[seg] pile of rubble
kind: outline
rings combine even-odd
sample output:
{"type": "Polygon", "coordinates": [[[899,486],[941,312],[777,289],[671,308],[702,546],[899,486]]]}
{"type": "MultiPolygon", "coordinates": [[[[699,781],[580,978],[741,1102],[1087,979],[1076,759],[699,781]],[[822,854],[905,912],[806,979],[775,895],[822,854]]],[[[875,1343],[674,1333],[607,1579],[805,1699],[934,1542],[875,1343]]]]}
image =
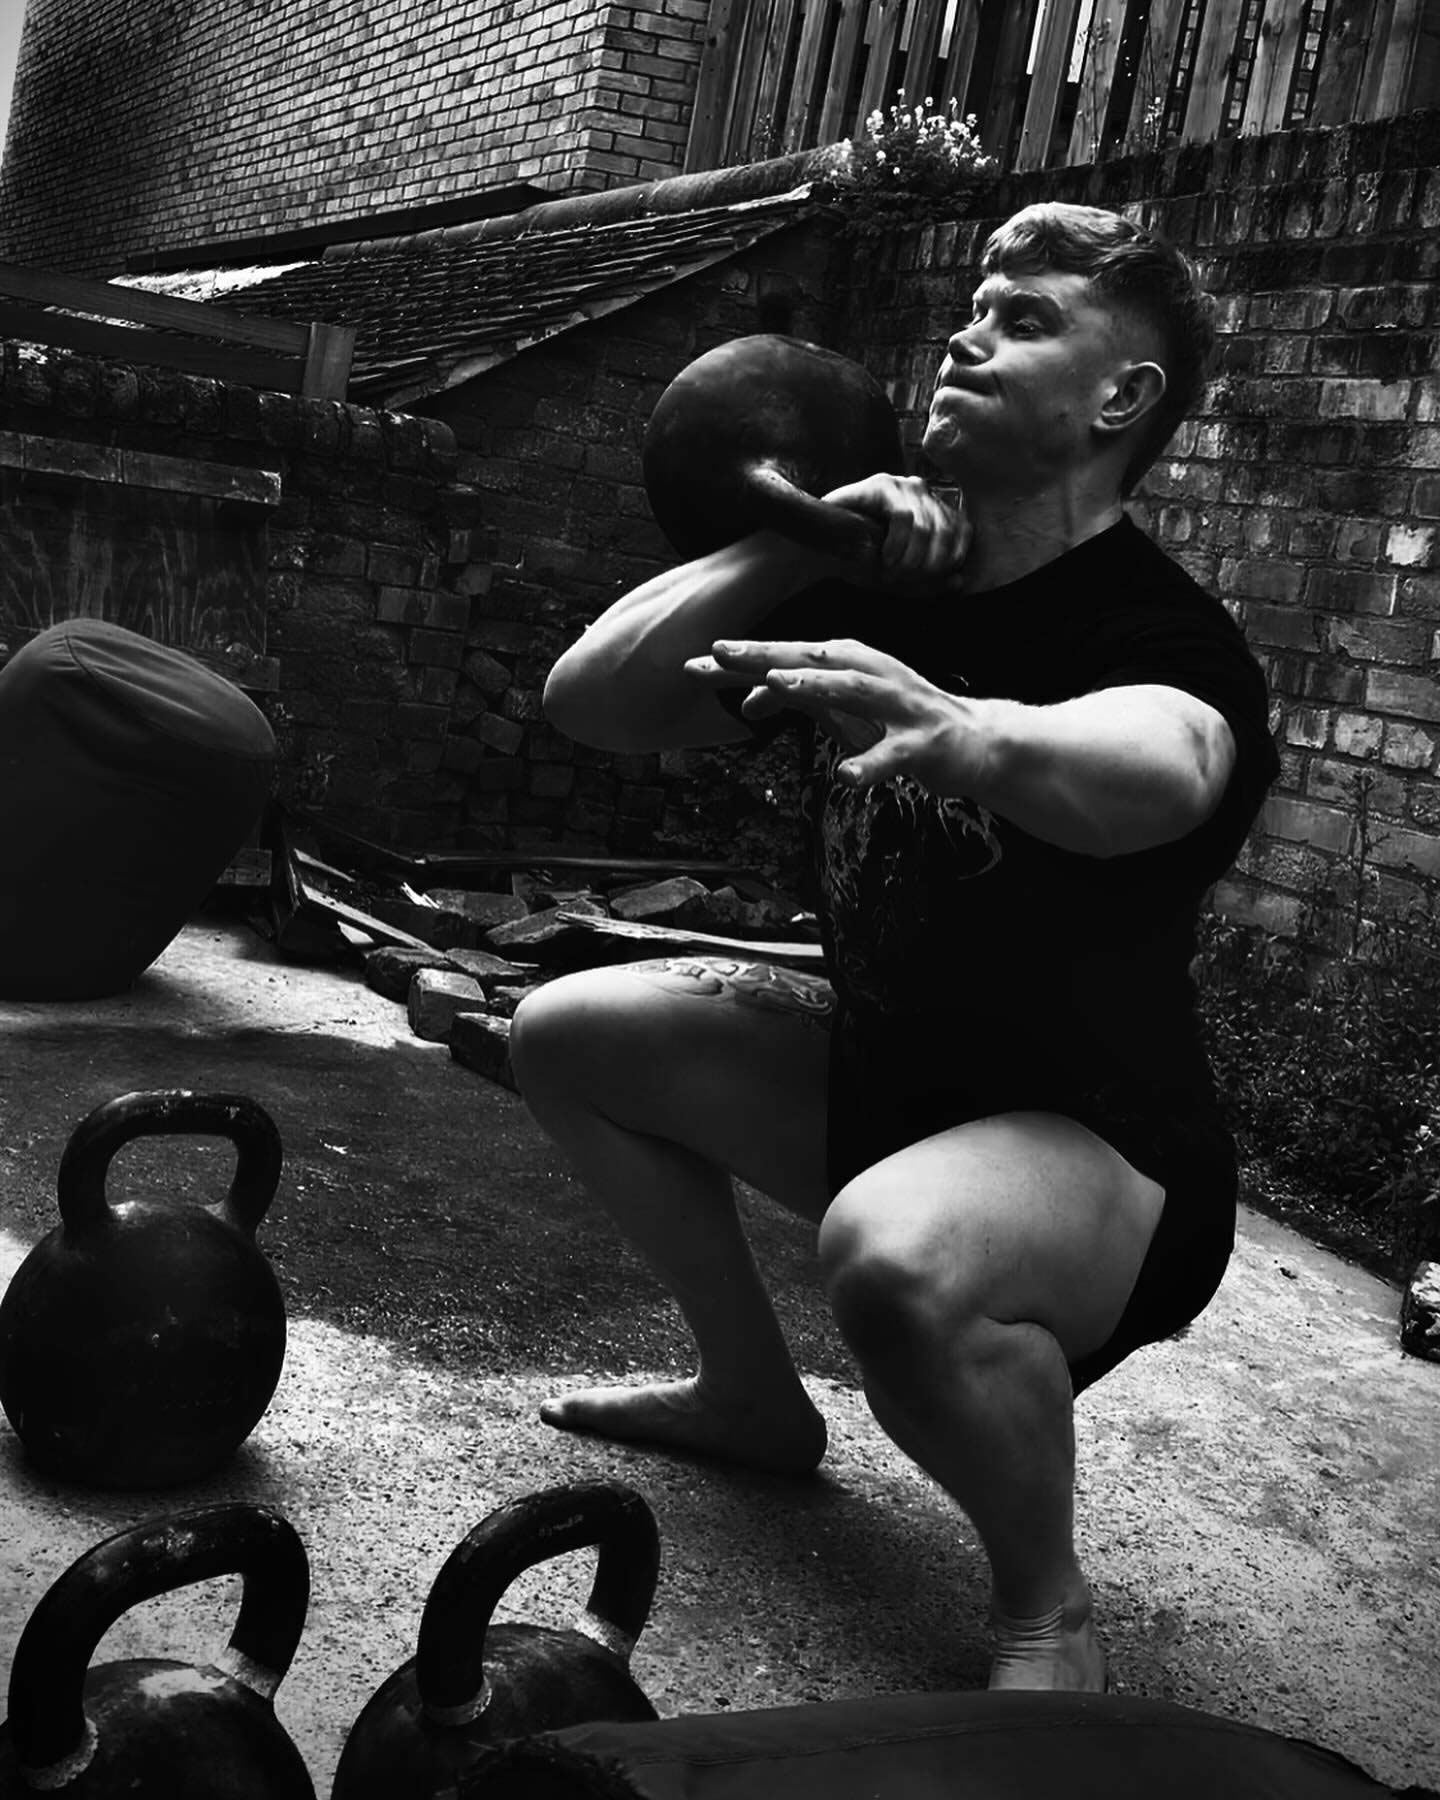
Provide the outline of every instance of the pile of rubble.
{"type": "Polygon", "coordinates": [[[424,1040],[447,1043],[456,1059],[490,1078],[514,1087],[508,1056],[509,1023],[522,997],[558,975],[578,969],[685,951],[758,955],[819,971],[821,954],[813,917],[776,896],[747,900],[730,884],[712,888],[689,874],[638,883],[562,885],[535,874],[516,872],[509,893],[432,889],[423,900],[446,918],[438,926],[446,945],[384,944],[364,955],[365,976],[369,986],[406,1006],[411,1030],[424,1040]]]}
{"type": "Polygon", "coordinates": [[[742,954],[821,972],[823,957],[815,916],[753,872],[715,863],[557,856],[547,863],[502,854],[407,856],[276,809],[268,826],[273,869],[266,907],[252,921],[289,959],[322,961],[361,954],[368,985],[406,1007],[411,1028],[421,1039],[445,1043],[463,1064],[514,1088],[508,1055],[509,1022],[523,996],[559,975],[580,969],[670,954],[742,954]]]}

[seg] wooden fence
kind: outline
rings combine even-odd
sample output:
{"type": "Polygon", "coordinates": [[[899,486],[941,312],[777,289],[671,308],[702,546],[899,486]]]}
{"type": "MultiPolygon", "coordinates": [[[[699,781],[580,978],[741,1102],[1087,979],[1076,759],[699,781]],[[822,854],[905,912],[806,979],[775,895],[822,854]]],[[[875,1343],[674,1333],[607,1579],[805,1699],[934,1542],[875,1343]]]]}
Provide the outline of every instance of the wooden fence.
{"type": "Polygon", "coordinates": [[[1383,117],[1440,103],[1440,0],[714,0],[687,154],[687,171],[729,166],[861,135],[870,112],[894,104],[898,92],[976,117],[983,144],[1006,168],[1025,170],[1217,137],[1383,117]]]}
{"type": "Polygon", "coordinates": [[[356,333],[348,327],[246,316],[207,304],[156,295],[138,289],[0,263],[0,338],[61,346],[121,360],[162,366],[244,385],[319,398],[344,399],[356,333]]]}

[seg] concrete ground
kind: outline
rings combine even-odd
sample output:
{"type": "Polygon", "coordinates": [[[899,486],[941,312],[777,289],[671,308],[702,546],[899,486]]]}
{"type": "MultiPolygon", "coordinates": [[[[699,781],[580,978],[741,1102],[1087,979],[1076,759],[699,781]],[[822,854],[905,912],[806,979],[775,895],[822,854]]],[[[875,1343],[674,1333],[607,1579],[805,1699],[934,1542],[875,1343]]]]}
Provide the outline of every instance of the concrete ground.
{"type": "MultiPolygon", "coordinates": [[[[668,1302],[598,1223],[519,1100],[410,1037],[402,1009],[367,990],[356,970],[286,966],[240,921],[207,917],[190,926],[131,994],[93,1005],[0,1004],[0,1281],[54,1222],[54,1174],[69,1131],[96,1103],[137,1087],[190,1086],[247,1091],[272,1111],[287,1146],[286,1174],[259,1236],[287,1290],[291,1341],[274,1404],[231,1466],[205,1483],[157,1494],[80,1492],[37,1479],[11,1430],[0,1425],[0,1669],[40,1593],[75,1557],[115,1529],[182,1505],[240,1497],[278,1506],[304,1537],[313,1574],[309,1621],[276,1706],[325,1795],[348,1726],[381,1678],[409,1655],[429,1584],[452,1547],[490,1509],[516,1495],[570,1479],[615,1476],[639,1486],[658,1515],[664,1553],[659,1591],[633,1670],[662,1715],[981,1683],[986,1662],[984,1566],[968,1528],[874,1426],[815,1289],[805,1234],[756,1195],[742,1195],[810,1389],[832,1424],[832,1450],[818,1478],[792,1483],[555,1433],[537,1422],[536,1402],[559,1384],[674,1371],[684,1345],[668,1302]]],[[[1399,1292],[1248,1211],[1224,1288],[1186,1339],[1140,1353],[1079,1403],[1079,1530],[1119,1685],[1331,1746],[1388,1783],[1440,1781],[1440,1366],[1403,1357],[1395,1335],[1399,1292]]],[[[138,1607],[106,1634],[96,1660],[146,1654],[205,1661],[227,1634],[239,1583],[227,1577],[138,1607]]],[[[583,1552],[531,1571],[511,1589],[501,1615],[564,1624],[587,1592],[592,1559],[583,1552]]],[[[217,1198],[213,1144],[188,1164],[147,1164],[141,1145],[116,1158],[111,1184],[168,1180],[194,1197],[217,1198]]]]}

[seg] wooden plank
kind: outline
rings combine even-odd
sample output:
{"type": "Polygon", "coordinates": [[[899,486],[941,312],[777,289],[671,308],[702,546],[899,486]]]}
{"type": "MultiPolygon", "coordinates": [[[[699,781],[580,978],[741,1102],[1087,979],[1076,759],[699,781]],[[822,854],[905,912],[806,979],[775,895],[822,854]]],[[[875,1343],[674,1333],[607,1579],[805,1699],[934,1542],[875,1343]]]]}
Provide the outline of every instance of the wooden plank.
{"type": "Polygon", "coordinates": [[[817,141],[810,133],[812,118],[816,115],[815,98],[820,76],[819,61],[825,42],[826,26],[839,0],[801,0],[804,14],[789,105],[784,126],[783,149],[788,152],[811,146],[817,141]]]}
{"type": "Polygon", "coordinates": [[[728,122],[736,40],[743,24],[745,0],[713,0],[699,68],[684,167],[686,174],[719,167],[728,122]]]}
{"type": "Polygon", "coordinates": [[[1159,149],[1158,123],[1153,120],[1152,107],[1164,108],[1186,0],[1152,0],[1139,60],[1135,87],[1130,108],[1125,143],[1126,148],[1159,149]]]}
{"type": "Polygon", "coordinates": [[[556,909],[557,920],[585,930],[601,933],[607,936],[651,941],[658,948],[719,950],[816,969],[823,967],[824,953],[823,945],[800,942],[737,938],[579,913],[563,907],[556,909]]]}
{"type": "Polygon", "coordinates": [[[121,479],[121,454],[116,448],[72,440],[61,440],[11,433],[0,435],[0,466],[22,470],[34,474],[55,474],[78,480],[119,483],[121,479]]]}
{"type": "Polygon", "coordinates": [[[770,32],[776,0],[748,0],[735,58],[724,159],[727,165],[737,165],[762,159],[763,153],[756,150],[755,139],[760,123],[758,115],[758,98],[764,65],[771,52],[770,32]]]}
{"type": "Polygon", "coordinates": [[[206,496],[227,501],[273,507],[281,502],[281,481],[278,472],[92,445],[77,441],[8,433],[0,435],[0,465],[36,473],[59,474],[74,478],[206,496]]]}
{"type": "Polygon", "coordinates": [[[1061,95],[1061,89],[1072,53],[1080,0],[1046,0],[1020,141],[1014,165],[1018,172],[1044,167],[1049,159],[1050,142],[1061,95]]]}
{"type": "Polygon", "coordinates": [[[820,112],[816,142],[823,144],[837,141],[849,131],[863,129],[863,119],[856,121],[847,116],[847,102],[854,70],[859,53],[870,0],[842,0],[842,17],[829,67],[824,104],[820,112]]]}
{"type": "Polygon", "coordinates": [[[48,345],[57,345],[130,363],[139,362],[255,387],[293,393],[297,390],[302,373],[299,358],[282,358],[220,344],[189,343],[177,337],[119,325],[107,325],[66,315],[0,303],[0,337],[48,345]]]}
{"type": "Polygon", "coordinates": [[[1229,73],[1244,0],[1209,0],[1201,30],[1180,138],[1185,142],[1206,141],[1220,134],[1229,73]]]}
{"type": "Polygon", "coordinates": [[[300,388],[302,396],[343,401],[347,391],[356,333],[354,328],[317,322],[310,325],[300,388]]]}
{"type": "MultiPolygon", "coordinates": [[[[859,109],[860,120],[866,119],[875,109],[884,110],[897,101],[898,84],[892,73],[900,32],[910,0],[875,0],[876,12],[873,17],[874,32],[859,109]]],[[[927,89],[916,91],[907,76],[905,83],[907,107],[912,107],[925,99],[927,89]]]]}
{"type": "Polygon", "coordinates": [[[1412,96],[1410,79],[1427,13],[1434,30],[1434,0],[1390,0],[1390,15],[1383,28],[1376,31],[1374,47],[1365,73],[1360,118],[1381,119],[1393,117],[1413,106],[1440,105],[1440,94],[1412,96]]]}
{"type": "Polygon", "coordinates": [[[1241,126],[1241,133],[1267,133],[1284,128],[1286,106],[1302,35],[1301,30],[1304,8],[1299,0],[1268,0],[1260,29],[1241,126]]]}
{"type": "Polygon", "coordinates": [[[955,0],[955,11],[948,44],[939,46],[945,53],[944,101],[954,98],[963,116],[969,86],[978,42],[981,13],[981,0],[955,0]]]}
{"type": "Polygon", "coordinates": [[[1066,160],[1073,165],[1093,162],[1096,157],[1109,103],[1128,0],[1096,0],[1087,35],[1076,111],[1066,160]]]}
{"type": "Polygon", "coordinates": [[[762,74],[755,102],[756,125],[761,137],[760,157],[768,157],[779,153],[785,139],[785,119],[777,115],[777,105],[787,71],[788,54],[800,0],[777,0],[771,19],[770,38],[764,49],[762,74]]]}
{"type": "Polygon", "coordinates": [[[1352,119],[1370,45],[1377,0],[1331,0],[1327,31],[1308,124],[1315,126],[1342,124],[1352,119]]]}
{"type": "Polygon", "coordinates": [[[943,71],[937,66],[940,40],[946,14],[947,0],[910,0],[900,43],[906,58],[906,85],[921,98],[931,98],[942,111],[947,97],[939,78],[943,71]]]}
{"type": "Polygon", "coordinates": [[[219,339],[287,355],[303,354],[308,328],[299,322],[246,316],[204,303],[151,294],[143,290],[0,262],[0,297],[57,306],[103,318],[129,320],[139,324],[177,330],[190,336],[219,339]]]}

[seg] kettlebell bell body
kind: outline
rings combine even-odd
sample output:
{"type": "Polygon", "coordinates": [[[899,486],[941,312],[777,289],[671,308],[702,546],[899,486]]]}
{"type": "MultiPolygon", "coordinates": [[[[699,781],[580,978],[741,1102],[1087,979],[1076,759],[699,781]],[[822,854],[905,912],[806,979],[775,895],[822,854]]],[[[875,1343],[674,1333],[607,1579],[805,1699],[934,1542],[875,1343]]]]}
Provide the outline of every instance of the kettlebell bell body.
{"type": "Polygon", "coordinates": [[[860,364],[802,340],[769,333],[735,339],[697,357],[670,382],[651,414],[642,448],[642,475],[654,518],[678,553],[690,560],[762,529],[776,530],[817,549],[860,560],[873,560],[883,533],[876,523],[818,497],[839,486],[882,472],[903,473],[904,455],[895,411],[883,389],[860,364]]]}
{"type": "Polygon", "coordinates": [[[255,1243],[255,1230],[273,1198],[283,1158],[278,1132],[265,1111],[245,1096],[165,1090],[124,1095],[97,1108],[76,1128],[62,1158],[57,1183],[61,1223],[30,1251],[0,1299],[0,1403],[37,1470],[57,1478],[104,1487],[160,1487],[193,1480],[222,1464],[247,1437],[273,1397],[284,1361],[286,1312],[275,1274],[255,1243]],[[164,1133],[209,1134],[231,1138],[238,1155],[229,1195],[214,1208],[142,1197],[110,1204],[104,1191],[108,1165],[118,1149],[133,1138],[164,1133]]]}
{"type": "Polygon", "coordinates": [[[596,1720],[651,1721],[657,1714],[629,1673],[629,1656],[648,1615],[658,1575],[660,1539],[653,1515],[640,1493],[622,1484],[597,1482],[557,1487],[514,1501],[483,1520],[447,1558],[425,1604],[416,1654],[383,1682],[352,1725],[337,1767],[331,1800],[430,1800],[467,1772],[487,1746],[504,1739],[596,1720]],[[491,1622],[493,1610],[514,1578],[535,1563],[596,1544],[600,1552],[588,1605],[572,1630],[491,1622]]]}
{"type": "Polygon", "coordinates": [[[77,1560],[43,1597],[21,1633],[10,1676],[8,1718],[0,1729],[0,1798],[12,1800],[35,1793],[59,1793],[77,1800],[111,1800],[120,1796],[184,1796],[186,1800],[314,1800],[314,1788],[299,1752],[274,1715],[273,1697],[297,1647],[308,1604],[308,1565],[303,1546],[287,1520],[268,1508],[232,1503],[157,1518],[112,1536],[77,1560]],[[99,1640],[123,1612],[161,1593],[229,1572],[242,1574],[244,1587],[233,1637],[211,1665],[197,1667],[166,1659],[142,1658],[87,1667],[99,1640]]]}

